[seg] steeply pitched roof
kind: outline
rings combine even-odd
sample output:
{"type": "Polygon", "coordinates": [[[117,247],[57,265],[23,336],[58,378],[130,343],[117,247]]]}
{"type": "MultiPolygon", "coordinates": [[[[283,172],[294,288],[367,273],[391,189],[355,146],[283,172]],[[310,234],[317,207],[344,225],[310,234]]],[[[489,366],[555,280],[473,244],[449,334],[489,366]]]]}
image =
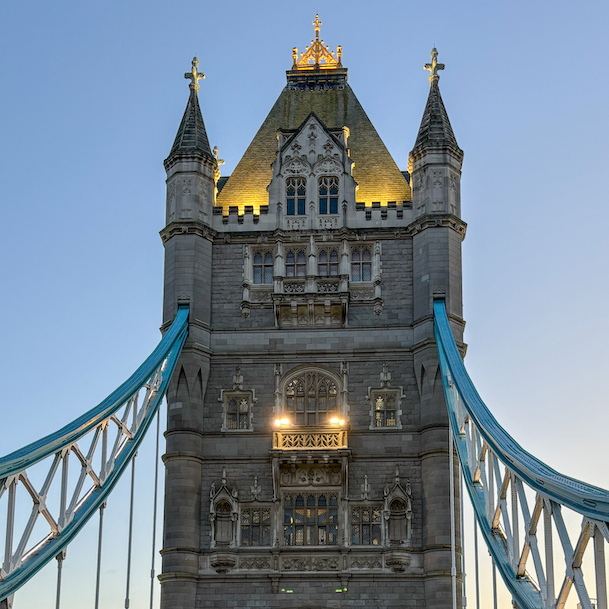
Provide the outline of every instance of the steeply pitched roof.
{"type": "Polygon", "coordinates": [[[264,205],[268,203],[267,187],[272,177],[271,166],[278,150],[276,134],[278,129],[297,129],[312,111],[330,129],[348,126],[350,133],[348,144],[351,158],[354,162],[353,176],[359,186],[356,196],[357,200],[369,204],[373,202],[402,201],[411,199],[410,187],[383,143],[349,85],[345,83],[340,87],[306,87],[286,86],[217,198],[217,203],[226,209],[230,206],[264,205]]]}
{"type": "Polygon", "coordinates": [[[183,153],[191,154],[197,152],[208,156],[212,159],[212,155],[199,104],[196,88],[191,85],[189,99],[181,122],[167,161],[168,161],[174,156],[183,153]]]}
{"type": "Polygon", "coordinates": [[[420,150],[426,148],[449,147],[462,155],[462,152],[458,145],[447,114],[440,92],[438,84],[438,78],[432,79],[429,95],[413,151],[420,150]]]}

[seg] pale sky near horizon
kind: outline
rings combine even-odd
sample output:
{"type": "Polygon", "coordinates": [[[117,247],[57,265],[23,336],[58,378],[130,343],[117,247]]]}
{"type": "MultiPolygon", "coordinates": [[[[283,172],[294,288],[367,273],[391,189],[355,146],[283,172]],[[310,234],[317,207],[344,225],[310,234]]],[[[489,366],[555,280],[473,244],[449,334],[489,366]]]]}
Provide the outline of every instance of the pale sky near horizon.
{"type": "MultiPolygon", "coordinates": [[[[3,6],[4,26],[0,46],[2,112],[0,116],[3,231],[0,265],[3,289],[0,367],[3,393],[0,409],[0,454],[5,454],[60,427],[103,399],[138,366],[160,339],[163,251],[158,232],[163,228],[165,197],[163,159],[167,156],[188,98],[188,83],[183,77],[195,53],[205,74],[199,95],[210,143],[219,147],[225,176],[233,169],[284,86],[293,46],[303,50],[313,36],[312,18],[320,12],[322,37],[332,50],[340,43],[351,86],[400,168],[405,171],[428,93],[428,73],[422,69],[434,44],[445,67],[439,85],[459,146],[465,151],[462,184],[462,216],[469,226],[463,248],[464,311],[468,349],[466,365],[480,393],[500,423],[525,448],[561,472],[609,489],[607,434],[609,417],[605,393],[609,332],[607,265],[609,259],[608,122],[609,83],[605,64],[609,3],[602,1],[418,2],[283,3],[278,1],[205,3],[177,1],[94,2],[25,0],[3,6]]],[[[82,608],[77,595],[62,606],[66,609],[82,608]]],[[[16,609],[36,606],[23,599],[16,609]]],[[[50,596],[39,608],[55,606],[50,596]]]]}

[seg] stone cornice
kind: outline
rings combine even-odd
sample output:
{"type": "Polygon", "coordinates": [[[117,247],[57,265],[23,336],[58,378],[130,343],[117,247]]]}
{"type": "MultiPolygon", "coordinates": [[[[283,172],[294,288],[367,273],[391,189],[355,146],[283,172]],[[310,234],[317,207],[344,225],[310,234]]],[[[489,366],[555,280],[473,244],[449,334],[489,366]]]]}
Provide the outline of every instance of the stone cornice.
{"type": "Polygon", "coordinates": [[[407,227],[408,235],[412,237],[426,229],[431,228],[440,228],[438,227],[451,228],[461,235],[462,239],[465,237],[467,225],[463,220],[452,214],[427,214],[418,218],[407,227]]]}
{"type": "Polygon", "coordinates": [[[194,235],[211,240],[212,240],[219,234],[215,230],[199,221],[196,220],[192,221],[173,222],[169,224],[159,233],[164,244],[173,237],[177,235],[194,235]]]}

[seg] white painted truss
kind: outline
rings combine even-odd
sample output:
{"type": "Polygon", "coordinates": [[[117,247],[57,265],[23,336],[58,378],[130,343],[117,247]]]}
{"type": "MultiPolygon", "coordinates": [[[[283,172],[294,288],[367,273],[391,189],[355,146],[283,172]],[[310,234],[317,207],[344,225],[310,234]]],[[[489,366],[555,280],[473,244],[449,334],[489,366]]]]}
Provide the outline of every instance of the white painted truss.
{"type": "Polygon", "coordinates": [[[53,558],[61,559],[67,546],[96,511],[102,506],[123,472],[133,458],[163,399],[188,331],[188,307],[181,307],[175,320],[156,349],[135,374],[98,406],[54,434],[0,459],[0,525],[4,533],[3,558],[0,569],[0,605],[10,606],[10,600],[15,591],[53,558]]]}
{"type": "Polygon", "coordinates": [[[472,502],[475,516],[493,560],[516,606],[522,609],[563,609],[572,593],[576,594],[581,609],[607,609],[607,587],[605,555],[605,544],[609,542],[609,492],[559,474],[522,449],[498,424],[479,397],[466,371],[451,332],[443,300],[437,300],[434,305],[437,343],[444,388],[454,442],[466,488],[472,502]]]}

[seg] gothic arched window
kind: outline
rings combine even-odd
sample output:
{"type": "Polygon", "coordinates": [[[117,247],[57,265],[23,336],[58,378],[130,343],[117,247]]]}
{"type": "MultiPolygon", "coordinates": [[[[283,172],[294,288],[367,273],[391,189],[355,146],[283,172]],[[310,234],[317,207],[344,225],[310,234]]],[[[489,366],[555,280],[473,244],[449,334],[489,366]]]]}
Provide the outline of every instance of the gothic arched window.
{"type": "Polygon", "coordinates": [[[304,215],[306,212],[306,179],[303,177],[289,177],[286,182],[286,199],[287,215],[304,215]]]}
{"type": "Polygon", "coordinates": [[[284,408],[293,423],[297,425],[323,425],[328,423],[332,415],[337,413],[339,390],[337,383],[332,377],[319,370],[306,370],[290,378],[285,386],[285,404],[284,408]]]}
{"type": "Polygon", "coordinates": [[[320,250],[318,257],[318,276],[338,276],[339,264],[338,250],[334,249],[328,250],[320,250]]]}
{"type": "Polygon", "coordinates": [[[255,284],[271,284],[273,281],[273,257],[270,251],[263,254],[258,252],[254,255],[253,262],[253,280],[255,284]]]}
{"type": "Polygon", "coordinates": [[[318,192],[319,196],[319,213],[323,215],[328,214],[338,214],[338,190],[339,192],[338,179],[336,176],[321,176],[319,180],[318,192]]]}
{"type": "Polygon", "coordinates": [[[286,253],[285,265],[286,273],[286,277],[306,277],[306,257],[303,250],[295,252],[291,250],[286,253]]]}
{"type": "Polygon", "coordinates": [[[356,282],[372,281],[372,257],[370,248],[366,247],[362,247],[360,248],[353,248],[351,256],[351,281],[356,282]]]}

